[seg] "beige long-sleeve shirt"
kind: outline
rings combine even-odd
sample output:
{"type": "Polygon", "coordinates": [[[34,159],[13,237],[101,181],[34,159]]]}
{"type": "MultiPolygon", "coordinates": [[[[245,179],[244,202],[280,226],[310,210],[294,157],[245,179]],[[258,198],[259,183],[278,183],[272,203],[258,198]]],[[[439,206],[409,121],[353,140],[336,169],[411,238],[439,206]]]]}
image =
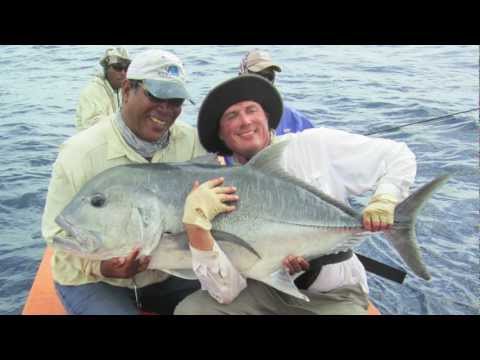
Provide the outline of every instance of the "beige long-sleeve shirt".
{"type": "MultiPolygon", "coordinates": [[[[55,222],[55,218],[88,180],[104,170],[115,166],[133,163],[147,163],[148,161],[132,149],[123,139],[115,124],[115,117],[120,114],[113,114],[103,121],[90,128],[75,135],[61,145],[59,154],[54,164],[42,221],[42,235],[48,244],[52,244],[53,237],[63,231],[55,222]]],[[[56,250],[52,258],[52,268],[54,280],[63,285],[75,285],[103,281],[116,286],[132,287],[132,279],[115,279],[103,277],[100,272],[100,261],[94,261],[85,259],[56,250]]],[[[196,129],[189,125],[177,120],[171,128],[170,140],[167,146],[153,155],[152,162],[168,162],[187,161],[197,156],[205,154],[205,151],[199,142],[196,129]]],[[[140,287],[164,280],[168,276],[160,271],[148,270],[135,276],[136,283],[140,287]]]]}
{"type": "Polygon", "coordinates": [[[121,106],[122,100],[120,89],[114,90],[103,74],[98,73],[93,79],[82,91],[80,97],[76,112],[76,127],[77,131],[84,130],[119,110],[121,106]]]}

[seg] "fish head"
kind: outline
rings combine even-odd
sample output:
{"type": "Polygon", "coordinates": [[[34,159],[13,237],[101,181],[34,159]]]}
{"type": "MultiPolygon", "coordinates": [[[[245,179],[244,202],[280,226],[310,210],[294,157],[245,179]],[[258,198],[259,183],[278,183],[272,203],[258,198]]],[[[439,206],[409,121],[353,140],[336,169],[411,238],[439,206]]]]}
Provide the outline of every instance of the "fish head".
{"type": "Polygon", "coordinates": [[[118,256],[127,256],[135,246],[141,248],[141,255],[149,255],[158,243],[162,232],[162,204],[153,192],[140,184],[135,185],[104,181],[100,183],[89,183],[76,195],[54,221],[64,230],[66,235],[58,235],[54,240],[54,246],[91,259],[107,259],[118,256]]]}

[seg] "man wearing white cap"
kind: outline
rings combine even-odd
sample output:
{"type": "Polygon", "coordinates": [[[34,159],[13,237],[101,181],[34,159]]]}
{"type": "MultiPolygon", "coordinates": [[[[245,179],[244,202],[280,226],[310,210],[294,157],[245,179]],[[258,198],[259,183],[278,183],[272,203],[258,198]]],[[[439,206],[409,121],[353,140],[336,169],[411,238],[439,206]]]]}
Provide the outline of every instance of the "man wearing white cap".
{"type": "Polygon", "coordinates": [[[76,113],[76,125],[77,131],[83,130],[98,122],[101,118],[114,113],[119,110],[121,103],[121,85],[126,76],[127,69],[131,61],[128,54],[127,50],[121,47],[115,48],[108,48],[105,52],[99,62],[102,67],[102,71],[95,75],[93,79],[81,93],[76,113]]]}
{"type": "MultiPolygon", "coordinates": [[[[160,50],[147,50],[139,54],[133,59],[122,85],[123,104],[120,110],[93,126],[75,135],[62,144],[58,157],[54,165],[42,222],[42,233],[48,244],[52,244],[53,237],[63,231],[53,220],[89,179],[109,168],[125,164],[187,161],[206,152],[199,142],[196,130],[191,126],[175,119],[180,115],[184,99],[191,99],[186,87],[186,75],[182,62],[172,53],[160,50]]],[[[127,257],[101,261],[94,261],[55,250],[52,263],[53,279],[62,302],[69,314],[136,314],[140,311],[135,300],[138,294],[144,310],[165,314],[172,313],[175,306],[181,299],[199,287],[198,281],[191,281],[174,278],[160,271],[147,270],[150,258],[137,258],[139,251],[134,251],[127,257]]]]}
{"type": "MultiPolygon", "coordinates": [[[[241,61],[239,75],[250,73],[260,75],[274,84],[276,72],[281,72],[282,70],[278,64],[274,63],[269,53],[263,50],[256,49],[247,53],[241,61]]],[[[284,104],[283,114],[276,129],[276,134],[280,135],[288,133],[294,133],[302,131],[309,128],[313,128],[314,126],[306,116],[298,111],[284,104]]]]}

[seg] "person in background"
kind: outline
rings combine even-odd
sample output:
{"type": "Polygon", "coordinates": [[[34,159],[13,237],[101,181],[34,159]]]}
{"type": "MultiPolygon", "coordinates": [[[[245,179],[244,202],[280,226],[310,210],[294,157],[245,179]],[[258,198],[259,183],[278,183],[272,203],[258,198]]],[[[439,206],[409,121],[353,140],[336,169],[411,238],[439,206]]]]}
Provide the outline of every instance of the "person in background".
{"type": "MultiPolygon", "coordinates": [[[[54,220],[87,181],[103,171],[116,166],[128,164],[144,164],[162,162],[183,162],[206,153],[201,145],[195,128],[177,119],[181,112],[184,101],[191,98],[186,88],[186,76],[182,61],[172,53],[160,50],[148,50],[138,54],[132,61],[122,86],[123,104],[120,110],[108,116],[98,124],[76,134],[61,145],[60,151],[54,164],[42,221],[42,234],[48,245],[52,245],[53,238],[57,235],[66,235],[54,220]]],[[[140,249],[133,250],[130,256],[99,261],[87,259],[54,249],[52,260],[52,270],[55,286],[61,301],[69,314],[97,314],[128,315],[140,313],[139,302],[142,310],[163,314],[171,314],[177,303],[184,297],[199,288],[199,282],[176,278],[157,270],[147,270],[150,258],[138,256],[140,249]],[[140,302],[134,301],[138,297],[140,302]]]]}
{"type": "Polygon", "coordinates": [[[108,48],[100,60],[102,70],[94,76],[94,77],[81,93],[76,112],[76,127],[77,131],[83,130],[93,125],[101,120],[101,119],[118,111],[122,102],[121,93],[121,86],[126,77],[127,70],[131,61],[128,54],[127,50],[121,47],[115,48],[108,48]]]}
{"type": "MultiPolygon", "coordinates": [[[[243,58],[240,64],[240,68],[239,75],[250,73],[262,76],[273,84],[275,83],[276,72],[282,72],[281,67],[273,62],[270,55],[267,51],[255,49],[247,53],[243,58]]],[[[314,127],[312,123],[305,115],[289,106],[284,104],[282,116],[278,125],[275,130],[277,135],[299,132],[314,127]]]]}

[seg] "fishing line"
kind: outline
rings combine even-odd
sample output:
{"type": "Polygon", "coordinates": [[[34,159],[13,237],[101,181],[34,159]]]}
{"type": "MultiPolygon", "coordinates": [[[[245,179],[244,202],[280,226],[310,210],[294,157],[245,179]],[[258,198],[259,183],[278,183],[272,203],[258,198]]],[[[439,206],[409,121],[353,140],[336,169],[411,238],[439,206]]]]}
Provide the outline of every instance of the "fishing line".
{"type": "Polygon", "coordinates": [[[369,136],[370,135],[377,134],[383,132],[388,132],[397,130],[405,127],[423,123],[431,122],[446,118],[457,115],[470,112],[479,110],[480,108],[474,108],[472,109],[455,113],[442,116],[429,119],[422,120],[402,125],[394,127],[383,129],[376,130],[372,132],[368,133],[363,134],[369,136]]]}

